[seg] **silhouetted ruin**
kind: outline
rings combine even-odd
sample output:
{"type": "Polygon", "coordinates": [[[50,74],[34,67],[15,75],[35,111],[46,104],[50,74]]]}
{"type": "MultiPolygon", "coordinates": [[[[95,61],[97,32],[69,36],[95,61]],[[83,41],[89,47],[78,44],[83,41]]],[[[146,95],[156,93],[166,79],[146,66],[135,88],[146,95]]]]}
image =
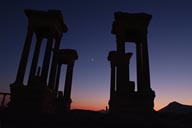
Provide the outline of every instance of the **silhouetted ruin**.
{"type": "MultiPolygon", "coordinates": [[[[10,86],[11,90],[11,100],[8,106],[10,110],[23,111],[46,112],[64,112],[70,110],[71,102],[71,91],[73,71],[74,62],[79,58],[76,51],[72,49],[60,49],[60,42],[64,33],[68,31],[67,26],[64,24],[63,17],[60,11],[56,10],[41,11],[33,10],[25,10],[25,13],[28,18],[28,28],[25,42],[16,78],[15,82],[10,86]],[[26,74],[26,68],[28,64],[28,60],[34,33],[36,36],[36,41],[31,64],[27,85],[24,85],[23,81],[26,74]],[[58,90],[60,77],[61,67],[63,64],[67,65],[66,75],[64,89],[64,93],[58,90]],[[43,39],[47,39],[47,41],[42,65],[38,66],[41,47],[43,39]]],[[[109,51],[108,59],[111,63],[111,78],[109,108],[109,112],[149,112],[153,111],[154,104],[155,92],[151,89],[150,84],[149,62],[147,40],[147,28],[152,16],[148,14],[142,13],[133,14],[120,12],[115,12],[115,20],[113,23],[112,34],[116,35],[117,51],[109,51]],[[133,53],[126,53],[125,48],[125,42],[134,42],[136,45],[137,77],[137,92],[136,90],[134,81],[130,81],[129,74],[129,65],[131,57],[133,53]]]]}
{"type": "Polygon", "coordinates": [[[0,95],[4,96],[2,98],[2,99],[0,107],[5,107],[6,105],[5,106],[5,101],[6,97],[10,95],[10,93],[8,93],[0,92],[0,95]]]}
{"type": "Polygon", "coordinates": [[[147,28],[152,16],[148,14],[142,13],[133,14],[129,13],[119,12],[115,12],[115,20],[112,27],[112,34],[116,35],[116,39],[117,49],[116,51],[109,51],[108,59],[111,63],[111,78],[109,108],[110,113],[111,112],[153,112],[155,93],[151,88],[150,85],[149,56],[148,58],[147,34],[147,28]],[[137,72],[137,92],[135,89],[135,85],[133,81],[130,81],[129,74],[129,64],[132,53],[126,53],[125,48],[125,42],[134,42],[136,45],[136,50],[137,72]]]}
{"type": "Polygon", "coordinates": [[[71,100],[71,91],[73,70],[74,62],[78,57],[77,52],[72,49],[60,49],[60,42],[64,33],[68,31],[67,27],[64,23],[62,13],[58,10],[39,11],[35,10],[25,10],[25,14],[28,18],[28,26],[26,38],[18,70],[15,82],[10,85],[11,93],[11,100],[8,106],[8,108],[12,111],[42,112],[68,111],[70,110],[71,100]],[[32,39],[35,34],[36,37],[36,41],[31,64],[27,85],[24,85],[23,81],[26,74],[26,68],[28,64],[28,60],[31,47],[32,39]],[[64,92],[64,94],[58,91],[60,77],[61,65],[66,63],[67,67],[64,92]],[[42,65],[38,67],[39,57],[41,52],[40,52],[43,39],[47,39],[47,41],[42,65]]]}
{"type": "Polygon", "coordinates": [[[64,49],[60,48],[60,45],[63,34],[68,31],[67,27],[64,23],[61,11],[57,10],[40,11],[34,10],[25,10],[25,14],[28,18],[28,26],[27,33],[15,82],[10,85],[10,93],[0,92],[0,97],[2,100],[0,110],[0,127],[5,128],[13,128],[17,127],[24,128],[44,127],[49,128],[65,127],[69,128],[76,127],[90,128],[125,127],[131,127],[154,128],[158,127],[165,128],[189,128],[192,126],[191,122],[192,118],[192,106],[185,105],[175,102],[173,102],[159,111],[153,111],[154,104],[155,92],[151,89],[150,80],[149,59],[148,55],[147,36],[148,26],[152,16],[144,13],[134,13],[114,12],[115,20],[112,26],[112,32],[116,37],[117,50],[110,51],[108,55],[108,60],[110,61],[111,71],[109,108],[106,105],[106,110],[98,111],[75,109],[71,110],[71,93],[73,73],[74,64],[78,57],[77,51],[73,49],[64,49]],[[125,50],[125,43],[128,42],[135,43],[136,47],[136,59],[137,85],[135,85],[135,81],[130,81],[130,70],[129,66],[133,53],[125,50]],[[64,87],[64,91],[59,91],[59,82],[60,82],[62,66],[67,66],[66,71],[64,87]],[[10,97],[10,101],[8,104],[8,108],[5,104],[6,102],[6,97],[10,97]],[[31,51],[34,38],[34,51],[31,51]],[[43,40],[46,39],[45,45],[43,45],[43,40]],[[42,53],[42,47],[46,47],[42,53]],[[28,66],[29,68],[29,74],[27,74],[28,66]],[[33,61],[29,61],[31,57],[33,61]],[[42,63],[40,62],[42,58],[42,63]]]}

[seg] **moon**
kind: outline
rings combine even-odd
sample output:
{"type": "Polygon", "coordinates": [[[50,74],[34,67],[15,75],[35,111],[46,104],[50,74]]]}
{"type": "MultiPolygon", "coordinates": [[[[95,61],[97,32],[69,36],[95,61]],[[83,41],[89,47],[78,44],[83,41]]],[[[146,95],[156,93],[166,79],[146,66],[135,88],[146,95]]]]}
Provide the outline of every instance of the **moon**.
{"type": "Polygon", "coordinates": [[[91,62],[94,62],[94,58],[91,58],[91,62]]]}

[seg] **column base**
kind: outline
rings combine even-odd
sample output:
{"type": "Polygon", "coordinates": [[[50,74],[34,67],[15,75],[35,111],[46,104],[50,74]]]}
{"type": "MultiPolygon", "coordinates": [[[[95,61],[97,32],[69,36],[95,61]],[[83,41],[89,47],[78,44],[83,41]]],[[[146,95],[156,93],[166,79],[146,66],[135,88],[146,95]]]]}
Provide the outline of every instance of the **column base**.
{"type": "Polygon", "coordinates": [[[110,98],[109,105],[109,111],[113,113],[125,112],[136,113],[154,112],[154,108],[153,110],[154,104],[155,92],[151,90],[152,91],[146,92],[134,92],[118,95],[117,93],[111,100],[110,98]]]}
{"type": "Polygon", "coordinates": [[[56,112],[58,113],[69,112],[71,107],[71,102],[72,102],[71,98],[66,98],[63,96],[63,92],[58,91],[60,92],[58,92],[57,105],[56,112]]]}
{"type": "Polygon", "coordinates": [[[62,98],[58,98],[57,103],[57,112],[61,113],[62,112],[69,112],[71,107],[71,102],[72,102],[71,98],[67,98],[63,97],[62,98]]]}
{"type": "Polygon", "coordinates": [[[16,86],[12,85],[10,88],[11,95],[10,99],[12,100],[8,103],[8,108],[10,111],[17,112],[27,112],[31,113],[36,112],[53,112],[55,111],[56,93],[54,92],[46,86],[16,86]]]}

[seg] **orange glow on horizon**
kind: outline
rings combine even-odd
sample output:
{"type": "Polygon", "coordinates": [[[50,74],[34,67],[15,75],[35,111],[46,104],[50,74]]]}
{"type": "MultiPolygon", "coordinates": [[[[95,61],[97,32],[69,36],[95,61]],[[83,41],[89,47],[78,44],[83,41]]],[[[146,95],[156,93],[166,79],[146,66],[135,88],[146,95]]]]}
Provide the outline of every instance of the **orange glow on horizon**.
{"type": "Polygon", "coordinates": [[[106,109],[107,106],[108,108],[108,106],[107,102],[94,101],[96,102],[92,101],[88,102],[89,101],[81,101],[77,102],[72,102],[71,107],[71,109],[78,109],[91,110],[96,111],[106,109]]]}
{"type": "Polygon", "coordinates": [[[154,108],[155,111],[157,111],[161,109],[162,107],[155,105],[154,108]]]}
{"type": "Polygon", "coordinates": [[[89,110],[96,111],[102,110],[106,109],[102,106],[98,106],[84,105],[79,105],[77,106],[72,106],[71,109],[76,109],[89,110]]]}
{"type": "MultiPolygon", "coordinates": [[[[108,100],[104,99],[106,100],[99,101],[101,100],[89,100],[91,101],[85,100],[79,100],[78,102],[76,101],[77,102],[72,102],[71,107],[71,109],[76,109],[91,110],[95,111],[102,110],[106,110],[106,107],[109,108],[108,104],[108,100]]],[[[168,103],[166,103],[162,102],[160,103],[156,101],[154,103],[154,110],[157,111],[166,106],[168,103]]]]}
{"type": "MultiPolygon", "coordinates": [[[[76,105],[72,105],[71,109],[77,109],[90,110],[96,111],[101,110],[106,110],[106,106],[109,107],[106,105],[105,107],[104,104],[101,106],[98,105],[96,106],[88,104],[74,104],[76,105]]],[[[164,107],[163,105],[163,107],[155,105],[154,108],[155,111],[157,111],[164,107]]]]}

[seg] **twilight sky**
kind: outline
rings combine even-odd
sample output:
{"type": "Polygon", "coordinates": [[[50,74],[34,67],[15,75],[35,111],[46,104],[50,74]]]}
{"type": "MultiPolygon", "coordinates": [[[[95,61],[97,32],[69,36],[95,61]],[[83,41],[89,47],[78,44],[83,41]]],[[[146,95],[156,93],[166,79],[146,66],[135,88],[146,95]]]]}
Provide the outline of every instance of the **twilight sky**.
{"type": "MultiPolygon", "coordinates": [[[[24,9],[35,9],[40,10],[57,9],[62,11],[65,23],[68,27],[69,31],[63,34],[63,36],[61,48],[71,48],[77,50],[79,57],[75,64],[74,69],[72,92],[72,108],[77,108],[95,110],[105,109],[108,103],[109,98],[110,76],[110,64],[107,59],[108,53],[111,50],[116,50],[115,36],[111,34],[112,23],[114,20],[114,12],[118,11],[134,13],[143,12],[151,14],[152,18],[148,28],[148,43],[150,68],[151,84],[151,88],[156,92],[155,103],[155,109],[157,110],[163,107],[172,101],[177,101],[184,104],[192,105],[192,20],[192,2],[189,0],[133,0],[53,0],[26,0],[19,0],[15,1],[7,0],[1,0],[0,5],[0,88],[0,92],[9,92],[9,85],[15,81],[17,71],[26,34],[27,26],[27,18],[24,14],[24,9]]],[[[134,53],[131,59],[130,68],[131,80],[136,80],[135,57],[135,45],[132,43],[126,43],[126,50],[134,53]]],[[[66,66],[63,66],[61,76],[64,78],[60,80],[60,90],[63,90],[66,66]]]]}

